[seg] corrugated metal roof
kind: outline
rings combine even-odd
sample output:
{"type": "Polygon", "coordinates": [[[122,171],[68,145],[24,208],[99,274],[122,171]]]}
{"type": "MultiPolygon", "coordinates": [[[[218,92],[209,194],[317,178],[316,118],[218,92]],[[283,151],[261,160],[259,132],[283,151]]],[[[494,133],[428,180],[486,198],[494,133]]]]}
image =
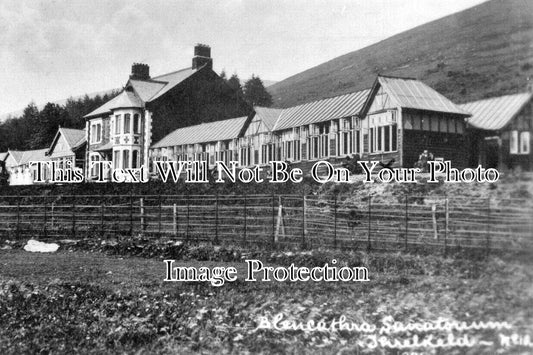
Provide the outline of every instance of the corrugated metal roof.
{"type": "MultiPolygon", "coordinates": [[[[48,161],[50,160],[48,156],[46,156],[46,152],[48,151],[48,147],[44,149],[34,150],[23,151],[19,151],[16,153],[21,153],[20,157],[21,158],[17,160],[19,166],[20,165],[25,165],[32,161],[48,161]]],[[[11,154],[14,151],[10,151],[11,154]]]]}
{"type": "Polygon", "coordinates": [[[370,90],[363,90],[356,92],[342,95],[331,98],[315,101],[297,106],[284,109],[276,123],[273,130],[280,130],[333,119],[352,116],[358,114],[370,90]]]}
{"type": "Polygon", "coordinates": [[[133,92],[125,90],[117,96],[95,110],[83,117],[87,118],[91,117],[95,117],[110,113],[112,109],[123,108],[142,108],[143,104],[142,100],[133,92]]]}
{"type": "Polygon", "coordinates": [[[237,138],[248,118],[246,115],[245,117],[234,118],[226,120],[207,123],[181,128],[174,131],[166,136],[158,142],[153,145],[152,148],[157,148],[188,144],[204,143],[213,142],[237,138]]]}
{"type": "Polygon", "coordinates": [[[284,109],[269,108],[257,106],[256,106],[255,105],[254,110],[259,119],[261,120],[268,130],[272,130],[280,116],[284,109]]]}
{"type": "Polygon", "coordinates": [[[472,117],[468,118],[467,121],[470,125],[480,129],[491,130],[499,130],[508,124],[521,110],[524,106],[532,97],[532,93],[527,92],[512,95],[508,95],[471,102],[460,105],[461,108],[472,113],[472,117]]]}
{"type": "Polygon", "coordinates": [[[399,78],[383,76],[378,76],[377,80],[398,107],[406,108],[419,109],[440,112],[459,114],[469,116],[470,114],[430,87],[418,80],[410,78],[399,78]]]}

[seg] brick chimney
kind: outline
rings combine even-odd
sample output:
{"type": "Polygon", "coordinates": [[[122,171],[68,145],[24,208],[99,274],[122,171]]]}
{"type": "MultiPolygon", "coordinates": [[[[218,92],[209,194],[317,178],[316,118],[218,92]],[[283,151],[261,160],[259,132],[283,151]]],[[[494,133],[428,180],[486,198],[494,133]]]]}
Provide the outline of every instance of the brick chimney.
{"type": "Polygon", "coordinates": [[[197,44],[194,49],[194,56],[192,60],[192,69],[198,69],[206,65],[210,68],[212,69],[212,65],[211,50],[210,46],[203,44],[197,44]]]}
{"type": "Polygon", "coordinates": [[[138,63],[134,63],[131,70],[130,79],[142,80],[146,80],[150,79],[149,68],[150,67],[146,64],[138,63]]]}

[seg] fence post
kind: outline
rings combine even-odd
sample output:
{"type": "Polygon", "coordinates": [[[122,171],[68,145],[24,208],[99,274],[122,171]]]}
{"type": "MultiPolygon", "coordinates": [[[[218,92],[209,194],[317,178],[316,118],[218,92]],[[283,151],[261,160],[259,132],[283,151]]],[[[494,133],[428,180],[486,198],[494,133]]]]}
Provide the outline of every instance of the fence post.
{"type": "Polygon", "coordinates": [[[144,199],[142,198],[140,198],[140,218],[141,228],[143,232],[146,230],[145,218],[144,216],[145,212],[144,205],[144,199]]]}
{"type": "Polygon", "coordinates": [[[245,192],[244,195],[244,228],[243,245],[246,241],[247,235],[247,196],[245,192]]]}
{"type": "Polygon", "coordinates": [[[105,207],[103,199],[101,201],[101,215],[100,228],[100,232],[102,239],[104,236],[104,225],[105,211],[105,207]]]}
{"type": "Polygon", "coordinates": [[[369,195],[368,200],[368,228],[367,247],[368,251],[370,251],[371,247],[371,203],[372,197],[373,196],[369,195]]]}
{"type": "Polygon", "coordinates": [[[130,186],[130,236],[133,237],[133,202],[133,198],[132,189],[130,186]]]}
{"type": "Polygon", "coordinates": [[[409,195],[406,195],[405,198],[405,228],[404,247],[406,251],[408,248],[408,211],[409,195]]]}
{"type": "Polygon", "coordinates": [[[76,215],[75,211],[76,203],[76,196],[74,195],[72,195],[72,235],[74,239],[76,236],[76,215]]]}
{"type": "Polygon", "coordinates": [[[44,213],[43,218],[44,216],[43,232],[43,236],[46,240],[47,236],[47,208],[46,197],[44,197],[43,200],[44,213]]]}
{"type": "Polygon", "coordinates": [[[302,225],[302,239],[301,243],[302,245],[302,249],[305,249],[306,245],[306,226],[307,228],[306,221],[306,210],[307,200],[304,192],[302,199],[302,210],[303,214],[302,225]]]}
{"type": "Polygon", "coordinates": [[[17,199],[17,218],[16,233],[18,239],[20,236],[20,193],[17,199]]]}
{"type": "Polygon", "coordinates": [[[487,199],[487,212],[486,231],[486,252],[487,256],[489,255],[490,251],[490,241],[491,237],[490,228],[491,210],[490,205],[491,201],[490,200],[490,195],[487,199]]]}
{"type": "Polygon", "coordinates": [[[158,227],[158,236],[161,237],[162,231],[162,205],[161,194],[158,195],[159,209],[158,227]]]}
{"type": "Polygon", "coordinates": [[[190,215],[190,196],[191,195],[187,194],[186,201],[187,202],[186,204],[187,210],[186,208],[187,213],[186,218],[186,242],[189,242],[189,233],[190,215]]]}
{"type": "Polygon", "coordinates": [[[173,232],[175,239],[177,236],[177,206],[175,202],[173,205],[173,232]]]}
{"type": "Polygon", "coordinates": [[[334,195],[334,242],[334,249],[336,249],[337,245],[337,207],[337,199],[338,197],[336,192],[334,195]]]}
{"type": "Polygon", "coordinates": [[[219,195],[217,191],[216,195],[215,206],[215,238],[214,242],[216,246],[217,245],[219,244],[218,227],[218,223],[219,215],[218,217],[219,211],[219,195]]]}
{"type": "Polygon", "coordinates": [[[449,214],[448,203],[448,199],[446,196],[445,201],[445,222],[444,241],[444,254],[445,258],[447,254],[447,236],[448,232],[449,214]]]}

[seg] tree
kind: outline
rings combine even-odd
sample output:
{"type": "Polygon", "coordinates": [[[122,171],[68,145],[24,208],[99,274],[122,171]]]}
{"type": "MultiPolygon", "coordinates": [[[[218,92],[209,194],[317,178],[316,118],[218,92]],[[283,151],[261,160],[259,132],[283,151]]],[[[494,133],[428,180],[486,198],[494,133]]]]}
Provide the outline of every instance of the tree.
{"type": "Polygon", "coordinates": [[[236,73],[235,73],[227,80],[227,84],[239,95],[242,95],[243,93],[242,88],[239,77],[238,77],[236,73]]]}
{"type": "Polygon", "coordinates": [[[39,122],[36,130],[31,137],[30,148],[35,149],[43,148],[51,144],[59,126],[65,126],[66,123],[69,123],[69,119],[67,111],[62,106],[52,103],[47,103],[43,109],[39,114],[39,122]]]}
{"type": "Polygon", "coordinates": [[[249,80],[244,83],[243,91],[244,99],[252,106],[261,106],[268,107],[272,105],[272,97],[265,88],[262,81],[258,76],[253,75],[249,80]]]}

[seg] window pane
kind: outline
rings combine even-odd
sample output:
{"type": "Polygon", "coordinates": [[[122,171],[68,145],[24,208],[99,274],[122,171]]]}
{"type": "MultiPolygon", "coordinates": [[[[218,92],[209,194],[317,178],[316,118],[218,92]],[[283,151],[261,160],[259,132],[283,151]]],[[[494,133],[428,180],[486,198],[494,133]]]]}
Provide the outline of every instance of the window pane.
{"type": "Polygon", "coordinates": [[[530,132],[526,131],[520,133],[520,153],[525,154],[529,154],[530,150],[530,132]]]}
{"type": "Polygon", "coordinates": [[[123,168],[129,168],[129,152],[128,150],[124,150],[123,153],[123,168]]]}
{"type": "Polygon", "coordinates": [[[391,140],[392,142],[391,151],[396,151],[397,149],[397,126],[396,124],[391,126],[391,136],[392,136],[391,140]]]}
{"type": "Polygon", "coordinates": [[[121,115],[116,115],[115,118],[115,134],[120,134],[121,132],[121,115]]]}
{"type": "Polygon", "coordinates": [[[124,133],[127,134],[131,132],[130,129],[131,120],[130,118],[130,114],[126,114],[124,118],[124,133]]]}
{"type": "Polygon", "coordinates": [[[382,149],[382,133],[383,127],[378,127],[377,136],[377,151],[381,151],[382,149]]]}
{"type": "Polygon", "coordinates": [[[138,134],[140,131],[140,127],[139,114],[135,114],[134,116],[133,125],[133,130],[135,134],[138,134]]]}
{"type": "Polygon", "coordinates": [[[114,157],[113,161],[114,165],[113,163],[115,169],[117,169],[120,165],[119,166],[120,155],[120,151],[114,151],[114,157]]]}
{"type": "Polygon", "coordinates": [[[389,150],[390,152],[390,129],[393,127],[389,126],[385,126],[387,127],[384,127],[384,151],[388,152],[389,150]]]}
{"type": "Polygon", "coordinates": [[[136,150],[135,149],[132,153],[132,168],[138,168],[138,151],[136,150]]]}

